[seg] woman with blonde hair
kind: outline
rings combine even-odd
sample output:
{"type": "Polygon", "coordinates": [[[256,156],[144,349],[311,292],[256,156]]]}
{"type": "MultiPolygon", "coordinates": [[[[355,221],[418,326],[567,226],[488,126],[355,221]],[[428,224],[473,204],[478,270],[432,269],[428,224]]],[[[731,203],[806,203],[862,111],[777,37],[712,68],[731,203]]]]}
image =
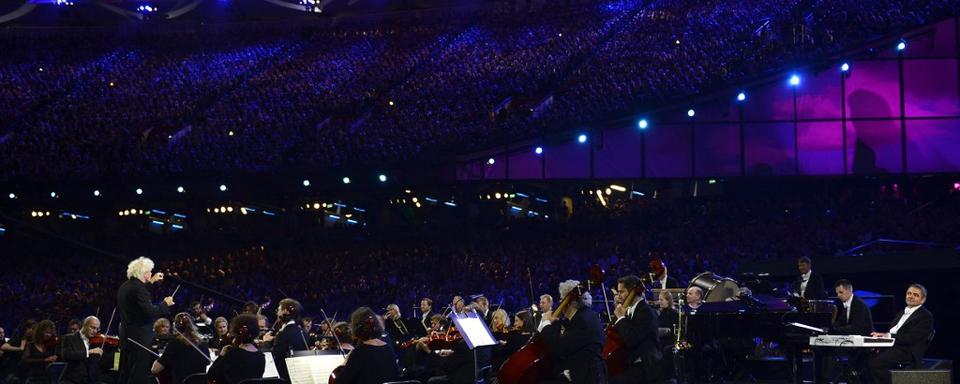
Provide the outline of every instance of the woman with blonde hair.
{"type": "Polygon", "coordinates": [[[201,340],[193,318],[189,313],[181,312],[174,317],[173,326],[175,338],[170,341],[161,357],[152,364],[151,372],[156,375],[168,370],[172,383],[183,383],[184,379],[193,374],[206,372],[206,367],[210,364],[209,351],[207,344],[201,340]]]}

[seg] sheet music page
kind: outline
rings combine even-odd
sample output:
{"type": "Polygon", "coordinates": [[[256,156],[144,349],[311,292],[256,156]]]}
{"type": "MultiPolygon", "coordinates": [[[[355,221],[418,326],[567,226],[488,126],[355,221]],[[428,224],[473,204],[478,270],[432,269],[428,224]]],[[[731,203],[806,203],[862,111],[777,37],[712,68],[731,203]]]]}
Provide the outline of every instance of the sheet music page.
{"type": "Polygon", "coordinates": [[[309,356],[291,357],[285,359],[290,377],[291,384],[322,384],[327,383],[330,375],[336,368],[344,363],[344,358],[339,355],[313,355],[309,356]]]}
{"type": "Polygon", "coordinates": [[[787,323],[792,326],[808,330],[821,333],[826,333],[826,331],[820,328],[815,327],[800,323],[793,322],[787,323]]]}
{"type": "Polygon", "coordinates": [[[268,352],[264,352],[265,360],[265,367],[264,372],[262,378],[278,378],[279,376],[272,354],[272,353],[268,352]]]}
{"type": "Polygon", "coordinates": [[[481,318],[468,316],[456,320],[461,331],[461,334],[468,339],[474,347],[494,345],[498,343],[492,336],[481,318]]]}

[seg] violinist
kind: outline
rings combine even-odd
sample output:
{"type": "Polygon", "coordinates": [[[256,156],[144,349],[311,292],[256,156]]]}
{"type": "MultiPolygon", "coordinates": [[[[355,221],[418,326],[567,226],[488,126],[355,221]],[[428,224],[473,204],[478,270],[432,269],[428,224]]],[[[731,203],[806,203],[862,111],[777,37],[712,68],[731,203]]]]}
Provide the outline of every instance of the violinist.
{"type": "Polygon", "coordinates": [[[200,301],[193,301],[191,304],[191,314],[195,320],[195,324],[200,334],[210,336],[214,335],[215,331],[211,328],[213,321],[207,314],[200,301]]]}
{"type": "Polygon", "coordinates": [[[392,347],[380,338],[384,331],[383,324],[376,314],[368,307],[360,307],[351,314],[349,326],[354,341],[355,349],[348,354],[343,368],[336,376],[336,384],[376,384],[393,381],[398,378],[399,372],[392,347]]]}
{"type": "Polygon", "coordinates": [[[234,318],[230,323],[229,332],[232,344],[224,346],[219,356],[210,367],[208,374],[209,383],[222,384],[236,384],[244,380],[262,378],[265,368],[265,359],[264,354],[260,352],[254,342],[259,329],[256,315],[244,313],[234,318]]]}
{"type": "Polygon", "coordinates": [[[161,354],[165,349],[167,345],[172,338],[171,331],[171,322],[165,318],[158,318],[154,323],[153,327],[154,331],[154,338],[150,348],[156,353],[161,354]]]}
{"type": "Polygon", "coordinates": [[[507,313],[504,309],[493,310],[491,331],[499,344],[495,346],[492,355],[492,366],[498,368],[502,365],[503,362],[526,343],[532,335],[527,326],[532,324],[529,318],[529,312],[524,311],[518,312],[514,319],[512,326],[507,313]]]}
{"type": "Polygon", "coordinates": [[[550,323],[548,319],[553,309],[553,299],[551,295],[547,294],[542,294],[539,299],[539,312],[535,314],[534,318],[535,326],[538,333],[540,331],[550,323]]]}
{"type": "Polygon", "coordinates": [[[264,343],[272,343],[272,353],[279,377],[289,382],[290,380],[286,364],[285,359],[292,356],[292,351],[301,351],[309,349],[309,345],[305,335],[298,324],[299,318],[303,308],[299,302],[291,298],[285,298],[278,303],[277,312],[278,319],[273,330],[263,336],[264,343]]]}
{"type": "Polygon", "coordinates": [[[434,314],[432,311],[432,299],[425,297],[421,299],[419,308],[420,312],[419,320],[422,326],[417,328],[419,328],[416,333],[419,336],[424,336],[428,335],[430,331],[431,319],[434,314]]]}
{"type": "Polygon", "coordinates": [[[228,337],[228,322],[226,318],[222,317],[217,317],[213,322],[215,334],[211,340],[209,344],[211,349],[219,351],[223,347],[228,344],[228,340],[225,339],[228,337]]]}
{"type": "MultiPolygon", "coordinates": [[[[591,310],[592,297],[585,291],[578,295],[574,293],[570,296],[572,300],[562,313],[544,313],[544,320],[551,322],[541,330],[541,334],[551,355],[556,357],[556,373],[545,382],[552,383],[602,384],[607,382],[606,364],[601,355],[603,350],[604,334],[599,315],[591,310]]],[[[559,291],[561,297],[565,297],[580,286],[577,280],[569,280],[560,284],[559,291]]]]}
{"type": "Polygon", "coordinates": [[[22,363],[27,370],[26,384],[45,384],[50,382],[50,378],[46,370],[49,365],[57,361],[56,349],[59,343],[59,341],[55,334],[56,328],[53,322],[49,320],[43,320],[36,325],[33,331],[33,335],[27,344],[22,359],[22,363]]]}
{"type": "Polygon", "coordinates": [[[153,331],[152,326],[156,318],[169,314],[174,302],[172,296],[165,297],[159,305],[154,304],[146,285],[156,283],[163,279],[163,273],[153,274],[154,262],[147,258],[141,257],[130,262],[127,268],[127,274],[128,280],[122,284],[118,291],[117,302],[121,320],[120,331],[120,346],[121,352],[120,363],[119,382],[125,384],[147,384],[156,383],[150,372],[150,367],[154,357],[150,352],[140,348],[132,342],[147,346],[153,341],[153,331]]]}
{"type": "Polygon", "coordinates": [[[100,382],[99,371],[100,360],[104,353],[102,345],[105,343],[101,340],[99,344],[92,341],[100,329],[100,322],[97,317],[91,316],[84,319],[79,331],[64,336],[60,344],[62,360],[67,363],[61,383],[80,384],[91,384],[100,382]]]}
{"type": "Polygon", "coordinates": [[[616,300],[617,304],[614,313],[616,319],[613,327],[619,336],[627,358],[627,367],[621,375],[611,378],[611,383],[648,383],[657,381],[662,357],[658,335],[658,319],[656,311],[645,303],[639,276],[631,275],[622,277],[618,280],[616,300]]]}
{"type": "Polygon", "coordinates": [[[152,364],[151,373],[157,375],[164,371],[168,372],[172,383],[183,383],[185,378],[195,373],[204,373],[210,362],[208,345],[202,341],[192,316],[185,312],[175,315],[173,323],[176,335],[168,344],[162,356],[152,364]]]}
{"type": "Polygon", "coordinates": [[[5,341],[0,348],[3,352],[2,366],[0,366],[0,382],[22,382],[25,378],[26,373],[20,363],[24,352],[35,327],[37,323],[36,320],[30,319],[23,320],[13,333],[10,339],[5,341]]]}
{"type": "Polygon", "coordinates": [[[389,304],[386,308],[386,313],[384,317],[384,320],[386,331],[393,343],[395,350],[402,343],[407,341],[414,337],[414,335],[407,326],[406,322],[402,317],[400,313],[399,306],[395,304],[389,304]]]}

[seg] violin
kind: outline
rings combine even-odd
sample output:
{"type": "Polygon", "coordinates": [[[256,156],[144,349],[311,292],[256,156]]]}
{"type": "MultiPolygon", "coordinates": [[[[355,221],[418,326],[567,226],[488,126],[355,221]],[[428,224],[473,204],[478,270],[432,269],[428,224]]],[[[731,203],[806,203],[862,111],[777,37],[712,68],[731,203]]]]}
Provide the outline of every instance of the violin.
{"type": "Polygon", "coordinates": [[[43,347],[48,350],[54,350],[58,347],[60,343],[60,337],[55,335],[50,337],[50,338],[43,342],[43,347]]]}
{"type": "Polygon", "coordinates": [[[95,345],[99,347],[107,346],[112,347],[119,347],[119,338],[116,336],[105,335],[100,332],[89,339],[90,345],[95,345]]]}
{"type": "MultiPolygon", "coordinates": [[[[462,339],[462,335],[454,329],[452,329],[445,333],[437,332],[433,332],[428,336],[426,338],[425,344],[432,350],[451,349],[462,339]]],[[[401,348],[409,348],[425,338],[421,338],[419,339],[411,339],[401,344],[401,348]]]]}

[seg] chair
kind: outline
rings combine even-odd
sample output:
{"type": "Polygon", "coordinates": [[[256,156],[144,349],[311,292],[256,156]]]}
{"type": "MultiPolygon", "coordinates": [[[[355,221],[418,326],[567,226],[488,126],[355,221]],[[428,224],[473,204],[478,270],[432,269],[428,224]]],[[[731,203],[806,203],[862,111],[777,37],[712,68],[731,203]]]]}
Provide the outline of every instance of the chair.
{"type": "Polygon", "coordinates": [[[48,365],[46,369],[47,374],[50,379],[50,384],[59,384],[62,379],[66,371],[66,362],[55,362],[48,365]]]}
{"type": "MultiPolygon", "coordinates": [[[[897,368],[899,370],[919,370],[923,369],[923,362],[921,356],[921,361],[919,362],[920,366],[915,366],[914,361],[902,361],[898,363],[897,368]]],[[[927,343],[926,347],[929,347],[933,340],[936,334],[936,329],[932,329],[927,339],[927,343]]]]}

